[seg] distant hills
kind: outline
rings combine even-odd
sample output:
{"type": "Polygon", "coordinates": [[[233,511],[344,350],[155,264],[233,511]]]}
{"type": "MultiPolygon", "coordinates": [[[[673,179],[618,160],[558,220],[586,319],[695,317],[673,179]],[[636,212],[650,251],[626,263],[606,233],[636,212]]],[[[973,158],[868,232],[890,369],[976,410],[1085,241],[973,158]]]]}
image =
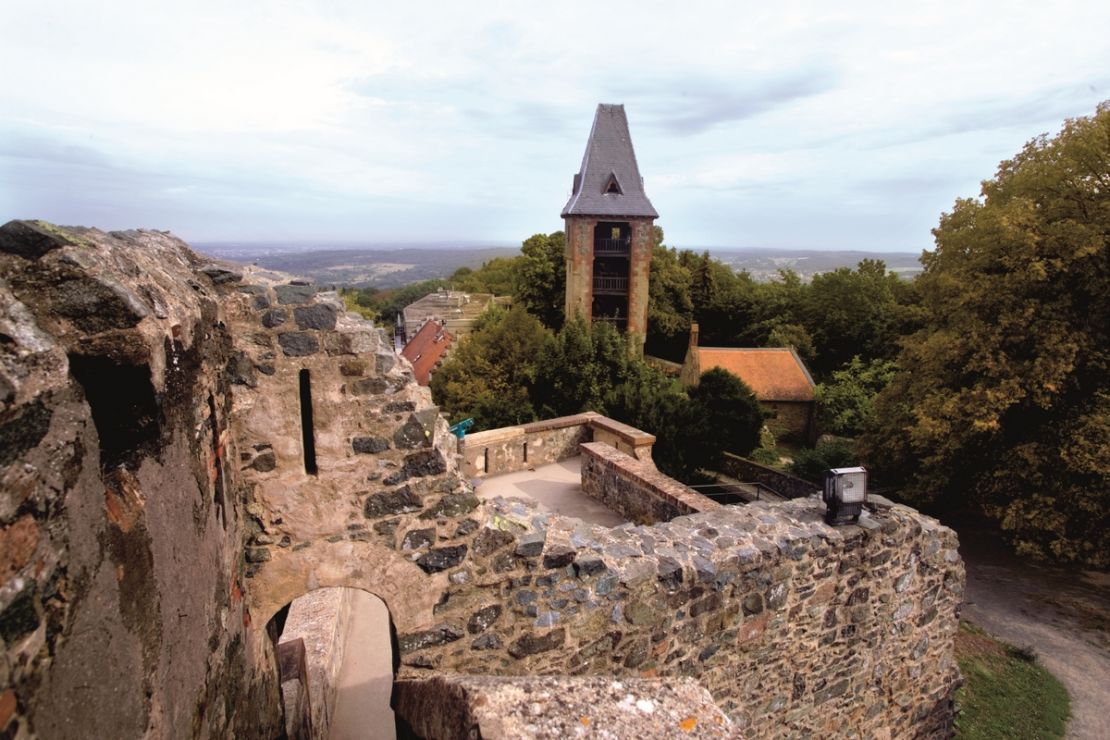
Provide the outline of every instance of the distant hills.
{"type": "MultiPolygon", "coordinates": [[[[407,245],[402,247],[343,245],[318,246],[306,243],[282,243],[252,244],[211,242],[194,244],[197,249],[214,257],[258,265],[265,268],[315,279],[318,283],[383,288],[395,287],[429,279],[448,277],[460,267],[476,268],[496,257],[513,257],[520,253],[519,247],[489,246],[480,243],[407,245]]],[[[807,281],[818,273],[831,271],[841,267],[855,267],[862,259],[882,259],[889,269],[909,278],[922,270],[918,253],[841,250],[793,250],[779,249],[711,247],[690,249],[699,252],[706,251],[737,271],[746,270],[758,280],[773,280],[781,269],[792,269],[807,281]]]]}

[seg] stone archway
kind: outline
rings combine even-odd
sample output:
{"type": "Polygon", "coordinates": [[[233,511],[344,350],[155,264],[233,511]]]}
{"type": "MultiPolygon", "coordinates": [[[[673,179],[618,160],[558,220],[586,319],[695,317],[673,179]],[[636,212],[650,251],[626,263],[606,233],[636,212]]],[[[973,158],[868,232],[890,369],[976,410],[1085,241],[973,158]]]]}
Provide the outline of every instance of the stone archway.
{"type": "Polygon", "coordinates": [[[396,634],[426,628],[431,624],[437,595],[445,584],[443,576],[431,576],[393,550],[361,541],[315,542],[308,547],[280,549],[249,579],[246,597],[252,643],[281,674],[282,702],[287,713],[293,705],[298,707],[291,719],[291,736],[336,737],[357,737],[368,727],[384,738],[392,731],[392,711],[369,720],[364,710],[368,702],[388,710],[388,698],[399,659],[396,634]],[[267,629],[272,620],[279,620],[298,647],[301,667],[287,675],[289,654],[283,649],[292,646],[267,629]],[[308,616],[307,631],[289,633],[286,613],[295,623],[298,610],[285,609],[295,604],[308,616]],[[305,676],[308,682],[290,696],[284,678],[288,676],[305,676]],[[317,594],[350,591],[342,608],[339,601],[316,600],[317,594]],[[312,684],[310,704],[290,703],[292,696],[303,695],[312,684]],[[359,650],[359,635],[374,643],[372,650],[359,650]],[[361,711],[343,710],[350,702],[357,702],[361,711]],[[312,730],[299,723],[310,713],[312,730]],[[361,667],[347,662],[361,655],[361,667]],[[387,720],[389,727],[373,725],[387,720]]]}
{"type": "Polygon", "coordinates": [[[446,574],[430,575],[395,551],[382,546],[360,541],[315,541],[309,547],[280,549],[273,552],[272,559],[264,563],[248,584],[246,599],[252,629],[258,635],[262,635],[269,620],[277,611],[303,594],[323,587],[342,586],[364,590],[385,602],[398,634],[427,629],[434,622],[433,608],[439,595],[447,586],[446,574]]]}

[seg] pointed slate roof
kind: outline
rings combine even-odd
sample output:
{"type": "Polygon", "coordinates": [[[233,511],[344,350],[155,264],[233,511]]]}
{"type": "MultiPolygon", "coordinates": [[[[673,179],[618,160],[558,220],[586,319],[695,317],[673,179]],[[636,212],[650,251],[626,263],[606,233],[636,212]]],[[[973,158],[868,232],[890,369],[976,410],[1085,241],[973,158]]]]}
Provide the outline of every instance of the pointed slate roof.
{"type": "Polygon", "coordinates": [[[629,132],[627,120],[623,105],[599,104],[597,110],[579,173],[575,176],[573,192],[562,212],[562,216],[616,216],[657,218],[658,214],[645,194],[629,132]],[[616,180],[618,192],[607,192],[612,179],[616,180]]]}

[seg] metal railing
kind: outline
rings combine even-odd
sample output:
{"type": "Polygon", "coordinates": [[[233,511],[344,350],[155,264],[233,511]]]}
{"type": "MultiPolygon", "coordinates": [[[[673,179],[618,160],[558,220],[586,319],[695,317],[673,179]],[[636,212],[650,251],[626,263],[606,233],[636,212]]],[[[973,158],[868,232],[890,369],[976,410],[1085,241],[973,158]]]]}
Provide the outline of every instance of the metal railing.
{"type": "Polygon", "coordinates": [[[629,279],[626,277],[604,276],[595,276],[593,279],[593,292],[596,294],[623,294],[628,292],[629,279]]]}
{"type": "Polygon", "coordinates": [[[595,255],[630,255],[630,238],[620,238],[616,239],[610,238],[595,239],[594,248],[595,255]]]}
{"type": "Polygon", "coordinates": [[[773,488],[757,481],[730,483],[721,482],[709,484],[688,485],[688,487],[714,500],[729,499],[726,503],[734,503],[733,499],[739,498],[746,502],[764,500],[766,494],[770,494],[770,499],[774,501],[787,499],[773,488]]]}

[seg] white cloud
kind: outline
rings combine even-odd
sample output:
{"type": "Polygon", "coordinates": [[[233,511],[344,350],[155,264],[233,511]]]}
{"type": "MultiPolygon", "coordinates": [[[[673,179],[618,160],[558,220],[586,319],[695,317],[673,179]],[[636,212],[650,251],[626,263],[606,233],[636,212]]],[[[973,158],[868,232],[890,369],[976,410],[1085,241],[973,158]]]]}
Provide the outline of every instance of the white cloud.
{"type": "Polygon", "coordinates": [[[842,247],[864,239],[910,250],[929,245],[928,228],[955,197],[975,194],[976,183],[1029,138],[1110,97],[1109,5],[1093,2],[1024,3],[946,2],[903,8],[879,2],[739,4],[734,2],[566,2],[548,6],[518,3],[197,2],[12,0],[0,8],[0,22],[9,30],[0,57],[0,217],[113,218],[102,226],[161,225],[201,237],[315,236],[374,239],[412,231],[414,213],[427,238],[521,238],[535,231],[555,229],[570,176],[577,167],[596,102],[626,102],[643,175],[671,240],[696,244],[791,242],[842,247]],[[900,215],[873,218],[878,233],[860,234],[868,212],[900,215]]]}

